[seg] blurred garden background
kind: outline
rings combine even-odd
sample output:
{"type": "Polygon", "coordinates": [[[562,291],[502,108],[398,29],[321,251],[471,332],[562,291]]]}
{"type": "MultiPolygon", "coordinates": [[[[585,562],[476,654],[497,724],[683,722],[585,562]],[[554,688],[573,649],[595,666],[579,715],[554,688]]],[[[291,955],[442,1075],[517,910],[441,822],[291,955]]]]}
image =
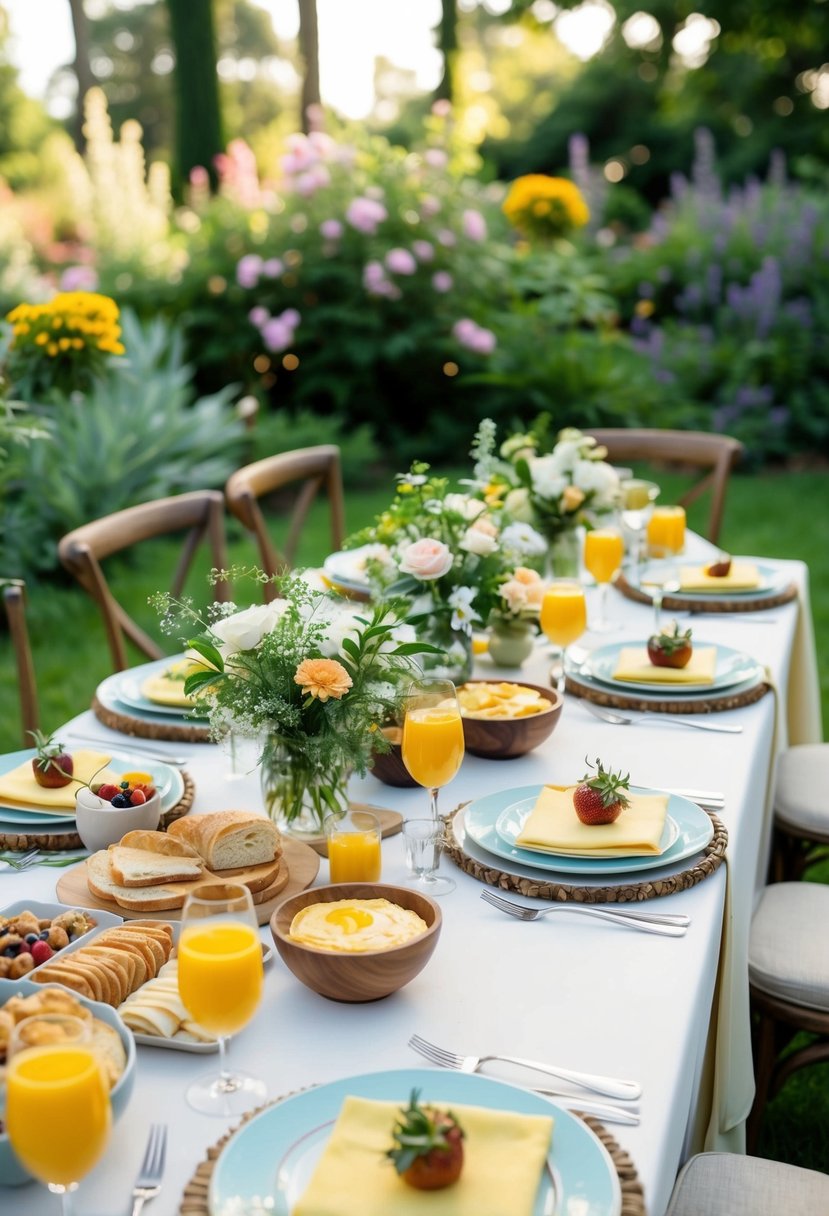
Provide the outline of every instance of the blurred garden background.
{"type": "MultiPolygon", "coordinates": [[[[729,551],[808,560],[820,654],[829,647],[829,77],[827,0],[562,0],[0,0],[0,319],[0,577],[25,578],[46,729],[83,709],[108,667],[95,609],[61,576],[55,551],[58,537],[85,521],[150,498],[223,483],[237,465],[273,452],[328,441],[342,447],[349,529],[361,528],[385,505],[391,476],[418,457],[463,475],[472,435],[485,416],[508,434],[546,413],[551,426],[641,426],[722,431],[743,440],[747,455],[729,490],[722,542],[729,551]],[[110,298],[118,313],[91,309],[90,292],[110,298]],[[87,327],[75,341],[64,334],[69,316],[87,327]]],[[[827,1168],[829,1118],[805,1118],[822,1083],[823,1065],[786,1088],[791,1109],[769,1122],[768,1154],[827,1168]]],[[[122,568],[116,582],[139,605],[161,585],[169,553],[122,568]]],[[[19,747],[10,642],[0,631],[1,744],[19,747]]],[[[327,542],[321,513],[302,560],[321,561],[327,542]]],[[[231,530],[233,557],[253,560],[250,543],[231,530]]],[[[829,679],[823,668],[824,714],[829,707],[829,679]]]]}

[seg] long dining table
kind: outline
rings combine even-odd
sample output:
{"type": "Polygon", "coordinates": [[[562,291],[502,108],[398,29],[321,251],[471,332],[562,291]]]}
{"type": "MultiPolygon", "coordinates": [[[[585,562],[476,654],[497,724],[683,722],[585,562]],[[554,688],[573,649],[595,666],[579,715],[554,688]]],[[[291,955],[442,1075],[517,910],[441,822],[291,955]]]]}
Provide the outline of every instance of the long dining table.
{"type": "MultiPolygon", "coordinates": [[[[801,562],[764,559],[797,584],[799,600],[755,614],[693,616],[694,639],[745,650],[765,666],[773,690],[753,704],[703,719],[742,727],[740,734],[708,733],[657,719],[626,728],[597,721],[578,698],[567,694],[560,721],[548,741],[524,757],[503,762],[467,756],[457,777],[440,793],[443,811],[497,790],[579,779],[587,755],[630,772],[634,784],[661,789],[705,789],[723,793],[728,860],[697,886],[647,903],[647,910],[688,914],[691,925],[684,938],[665,938],[592,919],[563,915],[523,924],[482,902],[483,884],[444,858],[440,866],[457,880],[455,890],[441,898],[443,927],[435,953],[421,974],[396,994],[372,1004],[336,1004],[317,995],[297,981],[277,956],[266,970],[264,997],[254,1020],[230,1043],[229,1062],[264,1078],[270,1099],[355,1074],[426,1065],[407,1045],[412,1033],[464,1054],[507,1053],[642,1082],[641,1124],[607,1126],[635,1163],[650,1216],[663,1216],[681,1161],[704,1145],[740,1150],[752,1091],[746,953],[752,907],[764,880],[770,837],[770,790],[775,756],[787,745],[821,738],[807,568],[801,562]]],[[[130,1193],[152,1121],[169,1123],[169,1151],[162,1191],[146,1210],[153,1216],[177,1214],[183,1189],[206,1152],[228,1129],[228,1123],[190,1110],[184,1092],[194,1075],[210,1071],[218,1057],[141,1046],[133,1095],[100,1164],[82,1183],[75,1199],[78,1216],[117,1216],[130,1210],[130,1193]]],[[[227,808],[263,810],[258,773],[231,777],[223,750],[211,744],[168,744],[169,753],[185,750],[196,791],[191,814],[227,808]]],[[[369,774],[349,787],[353,800],[395,809],[408,818],[428,814],[426,790],[391,788],[369,774]]],[[[585,646],[648,636],[652,610],[614,594],[609,606],[619,632],[585,636],[585,646]]],[[[17,898],[54,899],[57,870],[40,867],[24,875],[0,873],[3,903],[17,898]]],[[[42,1186],[33,1184],[0,1193],[0,1207],[21,1216],[43,1216],[54,1209],[42,1186]]],[[[482,656],[476,675],[548,683],[550,651],[542,642],[520,671],[498,671],[482,656]]],[[[60,737],[93,733],[123,755],[142,744],[108,730],[88,711],[67,724],[60,737]]],[[[382,841],[383,882],[407,883],[401,835],[382,841]]],[[[483,1069],[489,1075],[524,1085],[544,1085],[544,1078],[494,1062],[483,1069]]],[[[328,882],[328,863],[322,859],[316,884],[328,882]]],[[[696,552],[710,551],[697,537],[696,552]]]]}

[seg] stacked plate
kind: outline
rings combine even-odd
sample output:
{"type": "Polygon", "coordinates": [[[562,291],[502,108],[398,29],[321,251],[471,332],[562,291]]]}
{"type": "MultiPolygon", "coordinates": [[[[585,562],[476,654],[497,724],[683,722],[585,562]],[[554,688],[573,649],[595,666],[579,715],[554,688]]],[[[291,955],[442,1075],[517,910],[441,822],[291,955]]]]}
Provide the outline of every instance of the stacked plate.
{"type": "Polygon", "coordinates": [[[167,657],[113,674],[105,679],[96,690],[97,699],[105,709],[144,721],[177,726],[206,726],[207,719],[187,709],[182,709],[160,704],[148,698],[142,690],[148,680],[160,676],[178,662],[184,659],[184,655],[167,657]]]}
{"type": "Polygon", "coordinates": [[[645,682],[615,679],[613,674],[618,666],[620,653],[623,648],[647,649],[646,639],[614,643],[597,648],[581,661],[567,660],[565,670],[568,678],[592,690],[632,695],[644,701],[690,700],[697,698],[715,701],[720,698],[729,697],[751,690],[764,680],[765,674],[762,666],[748,654],[715,643],[696,643],[716,650],[716,665],[713,681],[708,683],[645,682]]]}
{"type": "MultiPolygon", "coordinates": [[[[789,583],[788,577],[778,569],[761,563],[751,562],[758,572],[758,581],[756,586],[749,589],[725,588],[718,590],[714,588],[694,592],[682,590],[666,592],[666,598],[674,597],[690,603],[703,605],[707,603],[735,599],[748,603],[756,601],[760,605],[766,600],[780,594],[789,583]]],[[[652,568],[646,565],[641,569],[638,579],[632,571],[630,577],[631,585],[650,596],[653,591],[653,581],[648,582],[648,576],[652,568]]]]}
{"type": "MultiPolygon", "coordinates": [[[[666,817],[659,853],[612,858],[541,851],[519,846],[517,840],[543,788],[540,784],[496,792],[474,800],[459,813],[456,821],[462,829],[463,848],[468,855],[485,865],[494,866],[512,875],[550,881],[555,875],[594,879],[673,866],[701,852],[712,839],[714,831],[711,819],[696,803],[674,794],[669,794],[666,817]]],[[[638,787],[630,787],[633,794],[652,794],[661,792],[638,787]]]]}
{"type": "MultiPolygon", "coordinates": [[[[73,835],[76,830],[74,813],[68,810],[38,807],[35,803],[24,805],[10,805],[0,800],[0,834],[18,835],[42,832],[51,835],[73,835]]],[[[184,792],[184,781],[179,771],[163,763],[143,759],[139,762],[124,755],[113,755],[107,765],[107,769],[116,774],[139,770],[150,774],[156,787],[160,793],[163,811],[169,810],[179,802],[184,792]]],[[[0,756],[0,775],[6,774],[21,764],[34,758],[37,753],[33,748],[0,756]]]]}

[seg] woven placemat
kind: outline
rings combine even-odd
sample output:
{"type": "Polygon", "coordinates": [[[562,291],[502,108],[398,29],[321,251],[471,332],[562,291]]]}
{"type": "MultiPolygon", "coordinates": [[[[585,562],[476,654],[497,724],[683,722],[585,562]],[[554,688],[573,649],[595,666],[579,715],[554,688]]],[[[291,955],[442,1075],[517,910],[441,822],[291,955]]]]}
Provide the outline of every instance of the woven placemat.
{"type": "Polygon", "coordinates": [[[670,698],[658,699],[651,694],[648,698],[632,693],[623,693],[584,683],[569,675],[565,679],[565,691],[602,706],[613,708],[649,711],[656,713],[676,713],[686,715],[718,713],[743,707],[757,702],[771,690],[771,686],[763,681],[740,692],[701,697],[697,695],[680,698],[670,698]]]}
{"type": "MultiPolygon", "coordinates": [[[[56,852],[84,848],[80,837],[76,832],[61,834],[42,832],[28,832],[18,834],[0,833],[0,849],[23,852],[36,847],[44,852],[56,852]]],[[[180,800],[161,815],[159,830],[165,830],[173,821],[186,815],[191,808],[195,792],[195,786],[192,778],[185,772],[181,772],[185,789],[180,800]]]]}
{"type": "MultiPolygon", "coordinates": [[[[591,1116],[572,1111],[592,1130],[608,1153],[618,1176],[622,1198],[621,1216],[646,1216],[644,1191],[632,1159],[600,1121],[591,1116]]],[[[238,1126],[229,1131],[207,1150],[206,1158],[200,1162],[190,1180],[185,1187],[177,1216],[211,1216],[208,1199],[212,1175],[216,1162],[224,1147],[239,1128],[267,1108],[294,1095],[291,1093],[264,1105],[242,1117],[238,1126]]]]}
{"type": "MultiPolygon", "coordinates": [[[[693,613],[708,614],[764,611],[790,602],[798,596],[798,588],[794,583],[790,583],[778,592],[771,595],[747,599],[744,595],[706,600],[675,594],[665,594],[662,601],[662,607],[666,610],[688,610],[693,613]]],[[[652,599],[650,595],[628,581],[620,571],[613,584],[620,593],[629,599],[642,604],[652,605],[652,599]]]]}
{"type": "Polygon", "coordinates": [[[97,718],[106,726],[121,733],[135,737],[181,742],[211,742],[209,727],[203,726],[178,724],[162,721],[151,721],[109,709],[94,695],[91,707],[97,718]]]}
{"type": "Polygon", "coordinates": [[[716,871],[724,860],[728,839],[726,828],[713,812],[707,811],[714,827],[714,835],[693,865],[677,874],[634,883],[624,882],[612,885],[580,886],[562,883],[553,879],[530,878],[506,873],[491,865],[482,863],[465,852],[455,830],[455,817],[468,803],[456,807],[445,822],[444,853],[462,870],[482,883],[527,896],[556,902],[595,903],[622,903],[643,901],[673,894],[697,885],[716,871]]]}

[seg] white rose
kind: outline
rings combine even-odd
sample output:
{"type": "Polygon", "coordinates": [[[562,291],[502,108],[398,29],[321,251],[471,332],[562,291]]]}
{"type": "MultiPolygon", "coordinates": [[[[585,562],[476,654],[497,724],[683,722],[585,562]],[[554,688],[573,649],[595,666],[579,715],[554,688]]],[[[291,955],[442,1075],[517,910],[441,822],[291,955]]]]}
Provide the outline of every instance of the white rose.
{"type": "Polygon", "coordinates": [[[488,556],[496,552],[498,545],[498,540],[487,532],[473,527],[468,529],[459,543],[459,547],[472,554],[483,557],[488,556]]]}
{"type": "Polygon", "coordinates": [[[399,568],[401,572],[409,574],[422,581],[430,581],[440,578],[450,570],[453,564],[453,554],[445,543],[429,538],[422,538],[406,546],[400,552],[399,568]]]}
{"type": "Polygon", "coordinates": [[[471,522],[487,509],[486,503],[478,499],[471,498],[466,495],[455,493],[448,493],[443,500],[444,508],[460,515],[467,521],[471,522]]]}
{"type": "Polygon", "coordinates": [[[576,466],[574,473],[574,483],[587,493],[593,493],[591,507],[598,508],[613,505],[618,491],[618,474],[609,464],[599,461],[581,460],[576,466]]]}
{"type": "Polygon", "coordinates": [[[330,658],[337,658],[343,653],[343,641],[348,638],[356,642],[364,626],[357,618],[360,612],[348,608],[335,605],[326,622],[327,628],[326,636],[320,644],[320,651],[323,657],[330,658]]]}
{"type": "Polygon", "coordinates": [[[255,605],[215,622],[211,627],[211,633],[219,642],[226,657],[240,651],[255,649],[261,642],[264,636],[272,631],[287,605],[285,600],[276,600],[264,605],[255,605]]]}
{"type": "Polygon", "coordinates": [[[529,468],[533,489],[538,496],[545,499],[558,500],[567,484],[567,480],[553,455],[549,455],[536,458],[529,463],[529,468]]]}
{"type": "Polygon", "coordinates": [[[501,541],[503,550],[511,559],[517,557],[541,556],[547,552],[548,543],[544,537],[527,523],[523,522],[514,522],[507,526],[501,534],[501,541]]]}
{"type": "Polygon", "coordinates": [[[504,512],[512,520],[523,523],[530,523],[534,516],[527,489],[522,487],[510,490],[504,501],[504,512]]]}

